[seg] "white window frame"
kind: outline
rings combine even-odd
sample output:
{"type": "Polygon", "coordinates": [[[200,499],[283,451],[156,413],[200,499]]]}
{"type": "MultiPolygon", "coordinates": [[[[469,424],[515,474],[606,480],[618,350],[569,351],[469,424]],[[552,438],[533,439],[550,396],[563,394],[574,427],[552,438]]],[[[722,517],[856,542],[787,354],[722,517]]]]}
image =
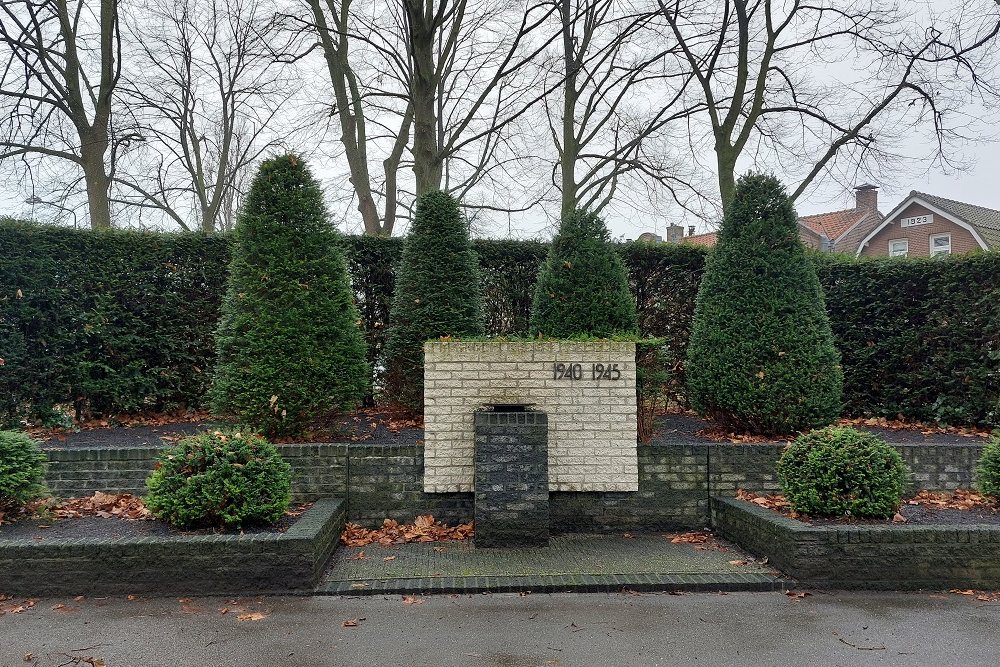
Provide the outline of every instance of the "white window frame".
{"type": "Polygon", "coordinates": [[[937,234],[929,235],[928,245],[929,243],[929,256],[933,257],[939,255],[945,254],[950,255],[952,252],[952,244],[951,233],[943,233],[937,234]],[[934,246],[935,239],[946,238],[948,241],[947,250],[939,250],[935,253],[935,244],[934,246]]]}
{"type": "Polygon", "coordinates": [[[904,257],[908,256],[908,252],[909,238],[903,238],[901,239],[890,239],[888,242],[888,255],[891,257],[904,257]],[[901,254],[893,252],[893,244],[897,243],[904,243],[904,248],[901,254]]]}

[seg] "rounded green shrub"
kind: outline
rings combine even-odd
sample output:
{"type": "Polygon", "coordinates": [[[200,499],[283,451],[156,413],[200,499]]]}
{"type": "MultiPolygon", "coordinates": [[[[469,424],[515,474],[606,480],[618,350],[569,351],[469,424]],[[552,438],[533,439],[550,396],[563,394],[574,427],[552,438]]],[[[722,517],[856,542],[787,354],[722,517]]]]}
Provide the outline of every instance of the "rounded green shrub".
{"type": "Polygon", "coordinates": [[[305,165],[293,154],[264,161],[255,178],[235,228],[229,278],[216,340],[218,356],[210,392],[212,411],[274,436],[299,434],[316,418],[356,407],[364,398],[369,376],[365,348],[338,234],[328,220],[320,188],[305,165]]]}
{"type": "Polygon", "coordinates": [[[145,502],[155,516],[179,528],[219,527],[226,528],[240,527],[251,524],[273,524],[281,518],[291,502],[291,468],[282,458],[275,447],[262,437],[233,431],[214,431],[183,438],[176,446],[165,451],[159,456],[156,468],[146,481],[148,492],[145,502]]]}
{"type": "Polygon", "coordinates": [[[40,450],[36,442],[23,433],[7,431],[0,431],[0,509],[20,506],[45,494],[46,490],[44,479],[48,458],[40,450]]]}
{"type": "Polygon", "coordinates": [[[618,253],[611,247],[609,233],[602,219],[595,214],[577,210],[564,218],[538,275],[531,311],[530,330],[532,336],[563,338],[583,335],[609,337],[618,334],[635,334],[638,329],[635,301],[629,289],[625,267],[618,253]]]}
{"type": "Polygon", "coordinates": [[[839,416],[842,405],[843,378],[819,279],[798,236],[796,212],[784,188],[775,177],[752,174],[741,177],[720,231],[717,245],[708,256],[705,273],[697,294],[694,320],[687,353],[686,386],[694,410],[733,431],[767,435],[788,434],[828,425],[839,416]]]}
{"type": "Polygon", "coordinates": [[[994,432],[992,436],[987,442],[982,451],[976,470],[979,490],[984,494],[991,496],[1000,496],[1000,430],[994,432]]]}
{"type": "Polygon", "coordinates": [[[898,510],[909,477],[909,470],[896,450],[874,434],[847,427],[829,427],[802,434],[785,449],[777,464],[777,473],[784,494],[795,510],[803,514],[818,516],[890,517],[898,510]]]}
{"type": "Polygon", "coordinates": [[[415,214],[403,251],[390,312],[386,344],[387,392],[389,399],[416,412],[423,411],[423,342],[443,337],[472,337],[485,335],[478,258],[471,244],[467,224],[455,199],[444,192],[432,191],[419,196],[415,214]]]}

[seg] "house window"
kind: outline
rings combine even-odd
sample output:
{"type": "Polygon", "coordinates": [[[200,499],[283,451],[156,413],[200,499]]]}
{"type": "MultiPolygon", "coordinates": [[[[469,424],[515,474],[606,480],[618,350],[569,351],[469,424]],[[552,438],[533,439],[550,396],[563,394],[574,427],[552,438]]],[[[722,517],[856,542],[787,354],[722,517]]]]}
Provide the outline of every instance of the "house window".
{"type": "Polygon", "coordinates": [[[929,253],[931,257],[938,255],[951,253],[951,234],[939,234],[929,236],[929,253]]]}
{"type": "Polygon", "coordinates": [[[905,257],[908,253],[908,239],[889,240],[889,256],[894,257],[901,256],[905,257]]]}

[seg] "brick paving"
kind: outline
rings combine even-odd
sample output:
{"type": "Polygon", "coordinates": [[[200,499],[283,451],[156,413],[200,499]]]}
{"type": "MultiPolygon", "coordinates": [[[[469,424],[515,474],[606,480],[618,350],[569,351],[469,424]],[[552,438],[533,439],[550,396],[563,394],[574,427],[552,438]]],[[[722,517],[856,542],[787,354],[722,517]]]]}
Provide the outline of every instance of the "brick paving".
{"type": "Polygon", "coordinates": [[[374,544],[359,548],[340,547],[316,591],[321,594],[344,595],[365,595],[389,593],[558,592],[564,591],[597,592],[627,590],[644,591],[740,591],[785,590],[793,583],[729,544],[716,541],[700,548],[691,544],[675,544],[661,534],[643,534],[628,538],[619,535],[566,535],[553,537],[549,547],[478,549],[470,542],[417,543],[386,547],[374,544]]]}

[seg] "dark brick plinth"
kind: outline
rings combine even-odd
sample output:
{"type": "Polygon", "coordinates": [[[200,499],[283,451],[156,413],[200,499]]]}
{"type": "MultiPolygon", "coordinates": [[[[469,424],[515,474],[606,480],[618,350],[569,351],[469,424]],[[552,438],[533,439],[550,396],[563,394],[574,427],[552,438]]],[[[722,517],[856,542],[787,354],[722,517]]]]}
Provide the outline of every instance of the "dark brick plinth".
{"type": "Polygon", "coordinates": [[[546,546],[549,540],[550,513],[549,508],[547,435],[548,423],[545,413],[532,411],[512,412],[480,411],[475,414],[475,543],[477,547],[546,546]]]}

